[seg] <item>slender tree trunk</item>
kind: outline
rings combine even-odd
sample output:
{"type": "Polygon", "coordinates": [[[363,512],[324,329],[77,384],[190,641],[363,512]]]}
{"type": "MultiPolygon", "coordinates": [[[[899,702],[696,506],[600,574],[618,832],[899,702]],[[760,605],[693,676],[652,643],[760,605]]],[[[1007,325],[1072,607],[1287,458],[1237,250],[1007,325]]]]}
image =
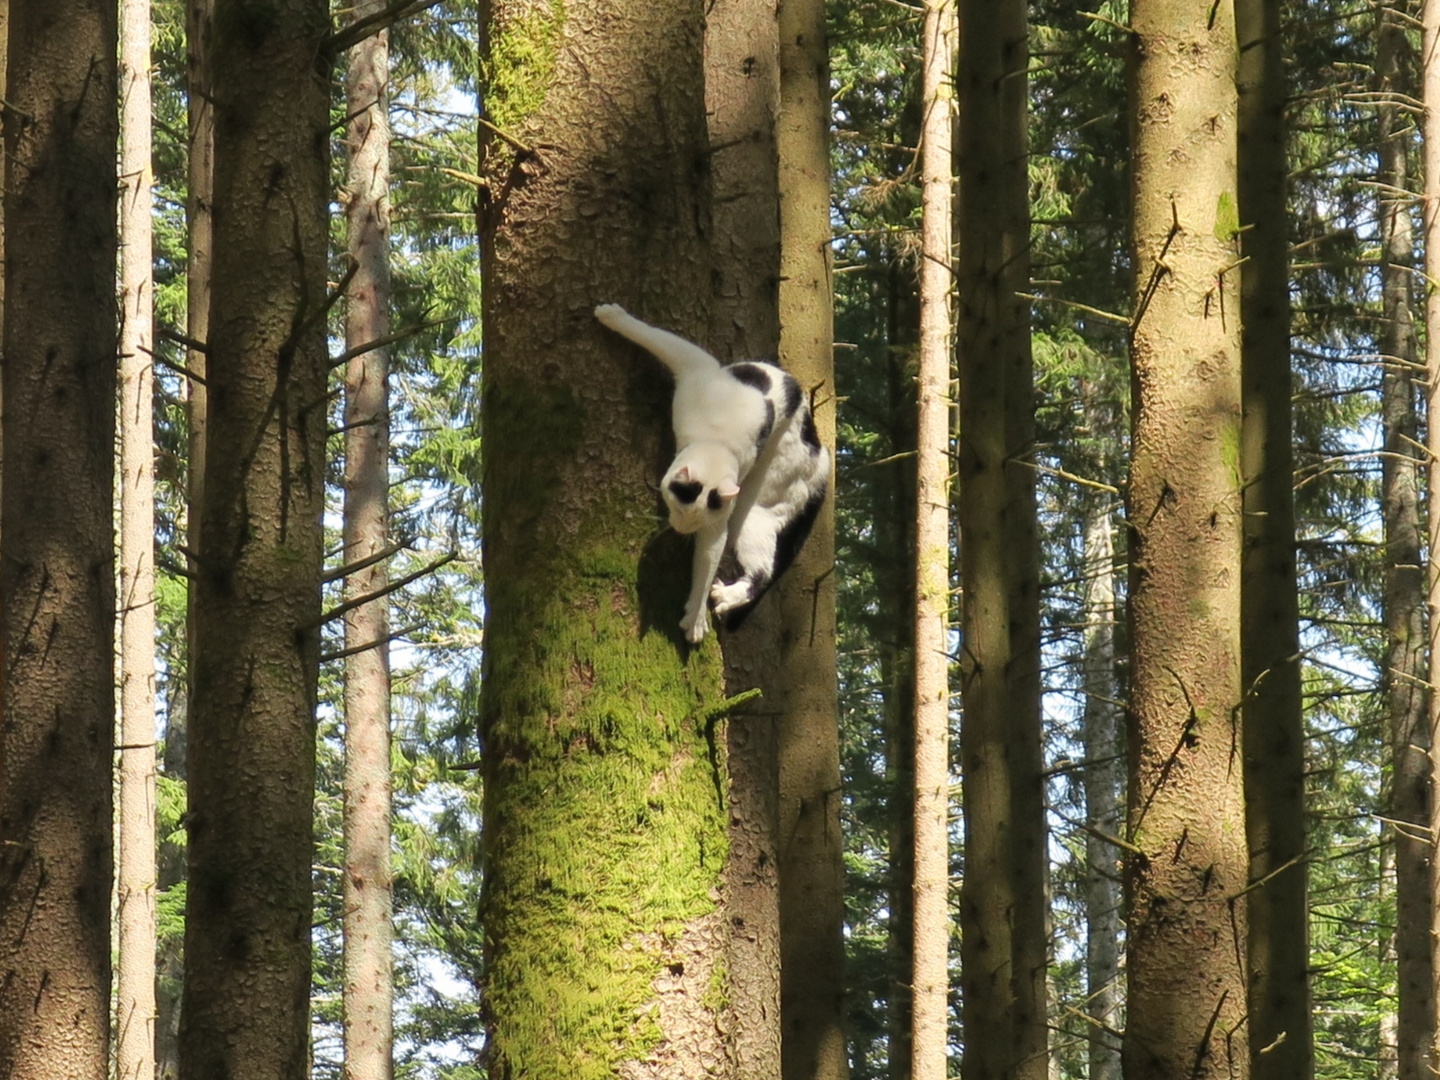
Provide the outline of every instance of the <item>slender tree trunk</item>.
{"type": "MultiPolygon", "coordinates": [[[[842,1080],[849,1074],[843,1028],[844,946],[844,872],[840,826],[840,769],[835,640],[834,497],[828,497],[796,562],[778,584],[779,643],[786,675],[779,753],[779,795],[782,1040],[784,1080],[842,1080]]],[[[816,426],[823,444],[834,447],[833,294],[830,263],[829,81],[823,0],[779,0],[780,107],[777,127],[781,233],[780,312],[782,365],[810,391],[816,426]]]]}
{"type": "MultiPolygon", "coordinates": [[[[1381,1010],[1377,1025],[1378,1057],[1376,1073],[1377,1080],[1397,1080],[1399,1073],[1398,1042],[1398,1011],[1382,998],[1380,1002],[1381,1010]]],[[[1379,876],[1377,902],[1382,904],[1394,890],[1394,846],[1382,843],[1379,854],[1379,876]]],[[[1394,930],[1381,924],[1376,958],[1383,970],[1393,968],[1395,963],[1394,930]]]]}
{"type": "Polygon", "coordinates": [[[0,833],[0,1075],[10,1080],[104,1080],[109,1074],[111,952],[114,585],[112,512],[116,386],[115,259],[117,32],[115,4],[86,0],[20,4],[9,12],[3,200],[6,238],[3,397],[5,551],[0,570],[0,833]]]}
{"type": "Polygon", "coordinates": [[[947,1073],[949,1013],[949,781],[950,433],[952,229],[954,92],[953,69],[958,43],[958,20],[954,0],[927,0],[923,33],[923,121],[921,141],[922,202],[918,392],[914,656],[914,895],[912,1005],[912,1075],[918,1080],[943,1080],[947,1073]]]}
{"type": "Polygon", "coordinates": [[[1429,823],[1428,708],[1425,691],[1425,577],[1421,559],[1419,424],[1414,373],[1418,360],[1412,293],[1414,254],[1407,148],[1411,123],[1404,102],[1413,96],[1412,58],[1406,39],[1406,23],[1390,7],[1381,10],[1376,61],[1377,89],[1381,94],[1379,163],[1382,319],[1379,347],[1385,365],[1382,398],[1385,450],[1382,460],[1382,513],[1385,537],[1385,622],[1388,642],[1385,682],[1390,733],[1391,764],[1389,817],[1394,821],[1396,888],[1395,947],[1399,1001],[1397,1036],[1400,1080],[1430,1077],[1430,1057],[1434,1036],[1430,932],[1433,906],[1430,895],[1429,844],[1424,835],[1429,823]]]}
{"type": "Polygon", "coordinates": [[[118,923],[116,1069],[120,1080],[152,1080],[155,1074],[156,925],[154,468],[153,451],[153,320],[151,168],[150,0],[126,0],[122,5],[121,48],[120,281],[121,325],[120,348],[120,675],[121,724],[119,732],[118,923]]]}
{"type": "Polygon", "coordinates": [[[1242,635],[1247,825],[1252,890],[1248,894],[1249,1035],[1253,1072],[1280,1080],[1307,1080],[1313,1073],[1309,978],[1304,753],[1295,548],[1286,179],[1285,100],[1279,0],[1235,0],[1239,43],[1238,198],[1242,232],[1241,304],[1243,388],[1242,459],[1245,540],[1242,585],[1242,635]]]}
{"type": "MultiPolygon", "coordinates": [[[[724,361],[778,357],[780,255],[778,165],[775,131],[779,91],[777,14],[775,0],[719,0],[708,8],[705,24],[705,83],[713,194],[712,296],[709,343],[712,353],[724,361]]],[[[751,1022],[732,1023],[734,1063],[739,1075],[779,1077],[781,1065],[779,877],[777,850],[778,780],[778,729],[782,725],[787,659],[775,646],[778,634],[777,590],[772,590],[737,631],[722,635],[727,694],[734,697],[758,686],[763,696],[732,711],[727,727],[731,853],[726,874],[724,901],[729,919],[726,965],[739,1000],[761,1008],[751,1022]]]]}
{"type": "Polygon", "coordinates": [[[209,339],[207,439],[227,452],[207,456],[199,569],[194,709],[189,739],[189,861],[180,1070],[184,1080],[243,1075],[252,1080],[301,1080],[308,1064],[314,720],[319,637],[327,359],[324,340],[329,104],[328,60],[317,66],[329,28],[328,8],[319,0],[281,0],[257,20],[246,0],[218,0],[213,17],[219,33],[210,56],[215,126],[214,252],[209,339]]]}
{"type": "Polygon", "coordinates": [[[965,870],[961,912],[965,1055],[962,1071],[967,1080],[1007,1077],[1043,1078],[1047,1071],[1045,853],[1043,793],[1040,768],[1038,587],[1033,474],[1033,397],[1027,304],[1029,225],[1024,127],[1026,53],[1025,6],[964,0],[960,7],[960,54],[958,344],[960,379],[959,508],[963,583],[962,748],[965,808],[965,870]]]}
{"type": "Polygon", "coordinates": [[[1239,319],[1236,276],[1236,105],[1233,7],[1225,0],[1133,0],[1130,21],[1137,54],[1133,86],[1134,245],[1137,286],[1132,326],[1133,428],[1130,488],[1132,665],[1127,891],[1130,913],[1127,968],[1129,992],[1123,1056],[1126,1080],[1247,1077],[1250,1059],[1240,1032],[1245,1019],[1245,911],[1235,901],[1247,882],[1240,739],[1241,393],[1239,319]]]}
{"type": "Polygon", "coordinates": [[[712,278],[705,248],[710,216],[703,93],[701,8],[678,0],[574,1],[559,5],[493,0],[482,5],[486,118],[510,138],[483,137],[480,166],[491,196],[480,207],[484,267],[486,652],[480,727],[484,744],[486,991],[491,1078],[737,1076],[732,1035],[720,1021],[767,1022],[740,1000],[725,965],[729,917],[723,903],[728,861],[723,674],[718,646],[686,647],[677,625],[690,580],[686,544],[671,530],[655,535],[653,483],[667,463],[671,380],[658,363],[604,330],[592,317],[596,301],[619,301],[643,317],[698,341],[705,338],[712,278]]]}
{"type": "MultiPolygon", "coordinates": [[[[388,397],[389,348],[381,346],[352,356],[345,373],[345,459],[344,562],[376,560],[345,576],[346,601],[362,601],[345,616],[345,665],[345,728],[343,925],[345,1077],[349,1080],[389,1080],[392,1074],[392,915],[389,628],[386,561],[379,557],[388,544],[389,430],[388,397]]],[[[356,271],[349,284],[346,307],[346,347],[349,352],[383,339],[390,333],[389,210],[389,30],[381,29],[351,49],[347,85],[347,248],[356,271]]],[[[356,21],[385,9],[384,0],[363,0],[353,11],[356,21]]]]}
{"type": "MultiPolygon", "coordinates": [[[[1112,495],[1095,491],[1086,496],[1084,515],[1084,750],[1086,765],[1084,784],[1087,820],[1085,901],[1086,921],[1086,1012],[1094,1022],[1089,1031],[1089,1080],[1120,1080],[1121,1064],[1117,1033],[1123,1026],[1120,958],[1121,902],[1115,840],[1122,833],[1122,748],[1119,723],[1119,694],[1115,676],[1116,605],[1112,495]]],[[[1098,408],[1090,408],[1091,425],[1104,439],[1114,423],[1098,408]]]]}
{"type": "MultiPolygon", "coordinates": [[[[203,343],[208,335],[212,234],[210,208],[213,195],[213,114],[208,87],[207,57],[211,32],[213,0],[186,0],[188,147],[186,211],[187,255],[186,273],[187,287],[186,332],[192,342],[203,343]]],[[[184,386],[188,425],[188,452],[186,468],[186,563],[190,578],[187,592],[185,709],[172,709],[167,717],[163,767],[166,775],[186,779],[188,721],[195,699],[196,616],[198,563],[193,555],[200,550],[205,460],[205,434],[207,407],[205,350],[191,346],[185,355],[188,374],[184,386]]],[[[184,972],[182,940],[163,941],[157,959],[156,1063],[158,1080],[175,1080],[178,1076],[180,1005],[184,972]]],[[[161,845],[158,880],[161,890],[173,888],[185,879],[187,853],[182,846],[166,842],[161,845]]]]}
{"type": "MultiPolygon", "coordinates": [[[[1440,679],[1440,453],[1440,343],[1440,290],[1431,285],[1426,292],[1425,314],[1426,336],[1426,446],[1428,451],[1427,522],[1428,530],[1427,595],[1429,639],[1428,684],[1432,690],[1427,697],[1429,746],[1440,746],[1440,695],[1433,691],[1440,679]]],[[[1422,0],[1422,85],[1424,150],[1423,173],[1425,274],[1433,282],[1440,271],[1440,53],[1440,0],[1422,0]]],[[[1429,806],[1430,842],[1429,860],[1431,911],[1430,959],[1432,1019],[1431,1062],[1440,1066],[1440,900],[1440,800],[1432,796],[1429,806]]],[[[1432,755],[1429,763],[1431,793],[1440,790],[1440,763],[1432,755]]]]}

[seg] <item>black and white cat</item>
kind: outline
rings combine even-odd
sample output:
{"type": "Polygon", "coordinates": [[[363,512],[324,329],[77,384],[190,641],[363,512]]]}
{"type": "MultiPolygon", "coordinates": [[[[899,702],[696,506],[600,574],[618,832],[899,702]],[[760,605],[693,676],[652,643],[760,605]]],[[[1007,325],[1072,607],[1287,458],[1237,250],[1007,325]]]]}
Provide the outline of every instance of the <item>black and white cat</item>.
{"type": "Polygon", "coordinates": [[[735,626],[766,589],[787,568],[805,540],[823,502],[830,471],[830,453],[820,443],[806,396],[798,382],[775,364],[747,361],[725,366],[697,345],[634,318],[617,305],[605,304],[594,309],[599,322],[661,359],[676,378],[672,417],[678,451],[660,486],[675,531],[696,536],[691,589],[680,624],[689,642],[699,643],[708,631],[707,596],[718,614],[732,613],[728,625],[735,626]],[[734,551],[743,576],[728,585],[715,579],[727,543],[734,551]]]}

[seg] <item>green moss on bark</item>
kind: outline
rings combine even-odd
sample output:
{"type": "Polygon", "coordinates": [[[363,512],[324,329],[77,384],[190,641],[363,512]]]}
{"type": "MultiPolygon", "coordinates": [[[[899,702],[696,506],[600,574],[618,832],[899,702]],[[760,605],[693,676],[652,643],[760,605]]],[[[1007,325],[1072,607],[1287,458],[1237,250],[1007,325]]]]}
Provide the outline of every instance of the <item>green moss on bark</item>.
{"type": "Polygon", "coordinates": [[[543,105],[554,77],[555,63],[565,20],[564,0],[551,0],[548,4],[538,5],[523,17],[508,25],[496,24],[493,30],[488,58],[484,65],[486,89],[485,101],[490,121],[503,130],[514,130],[543,105]]]}

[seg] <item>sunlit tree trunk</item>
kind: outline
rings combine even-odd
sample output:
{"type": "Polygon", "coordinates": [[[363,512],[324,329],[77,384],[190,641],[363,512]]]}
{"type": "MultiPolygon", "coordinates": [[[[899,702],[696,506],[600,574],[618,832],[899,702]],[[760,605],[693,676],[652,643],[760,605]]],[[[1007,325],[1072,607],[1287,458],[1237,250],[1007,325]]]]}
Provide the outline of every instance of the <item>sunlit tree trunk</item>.
{"type": "Polygon", "coordinates": [[[958,20],[954,0],[928,0],[924,19],[921,160],[922,186],[921,260],[919,276],[920,324],[915,552],[914,695],[914,891],[911,1062],[915,1080],[942,1080],[947,1074],[949,1014],[949,726],[950,490],[952,214],[953,185],[954,65],[958,43],[958,20]]]}
{"type": "MultiPolygon", "coordinates": [[[[346,349],[353,353],[345,371],[345,486],[343,562],[361,565],[345,577],[346,601],[362,601],[345,615],[345,728],[343,926],[345,1077],[349,1080],[389,1080],[392,1073],[393,1022],[389,631],[387,586],[389,414],[388,409],[388,346],[373,346],[390,333],[389,210],[390,156],[388,29],[380,29],[351,49],[347,85],[347,166],[346,209],[349,253],[355,270],[346,300],[346,349]]],[[[383,0],[365,0],[353,11],[356,20],[383,10],[383,0]]]]}
{"type": "Polygon", "coordinates": [[[1245,543],[1242,585],[1242,633],[1247,824],[1252,889],[1248,894],[1250,1020],[1247,1028],[1254,1072],[1282,1080],[1307,1080],[1313,1073],[1309,979],[1304,754],[1295,546],[1287,230],[1285,104],[1279,0],[1235,0],[1239,43],[1238,198],[1242,232],[1241,302],[1243,387],[1242,456],[1245,543]]]}
{"type": "MultiPolygon", "coordinates": [[[[778,280],[780,271],[778,165],[775,132],[779,87],[776,0],[719,0],[708,8],[705,24],[705,84],[713,195],[712,295],[708,346],[720,360],[775,359],[779,354],[778,280]]],[[[760,1009],[750,1022],[738,1025],[732,1052],[740,1076],[778,1076],[781,1068],[779,883],[777,851],[778,743],[788,671],[787,658],[776,647],[779,590],[771,590],[740,628],[723,636],[727,694],[734,696],[758,687],[763,695],[733,710],[727,727],[731,854],[726,874],[727,966],[740,999],[760,1009]]]]}
{"type": "Polygon", "coordinates": [[[1137,51],[1132,106],[1136,295],[1132,318],[1133,435],[1130,484],[1132,669],[1126,881],[1130,915],[1127,958],[1128,1006],[1123,1054],[1126,1080],[1236,1079],[1250,1075],[1244,1028],[1246,912],[1235,900],[1247,883],[1241,744],[1241,385],[1237,261],[1235,40],[1232,5],[1224,0],[1133,0],[1130,22],[1137,51]]]}
{"type": "Polygon", "coordinates": [[[214,47],[209,56],[214,122],[214,254],[208,342],[208,442],[226,451],[207,455],[199,565],[193,712],[189,736],[189,860],[180,1067],[183,1080],[243,1075],[251,1080],[302,1080],[308,1066],[316,678],[318,665],[327,359],[325,344],[329,102],[328,62],[322,63],[329,13],[321,0],[286,0],[267,6],[261,19],[246,0],[216,0],[214,47]]]}
{"type": "Polygon", "coordinates": [[[154,465],[153,454],[153,321],[151,167],[150,0],[125,0],[121,9],[120,330],[120,684],[117,958],[116,1067],[120,1080],[152,1080],[155,1073],[156,934],[154,465]]]}
{"type": "Polygon", "coordinates": [[[92,0],[16,4],[9,12],[3,198],[6,235],[3,346],[4,555],[0,563],[0,881],[0,1075],[10,1080],[104,1080],[109,1074],[111,951],[114,582],[113,499],[116,372],[117,6],[92,0]]]}
{"type": "Polygon", "coordinates": [[[959,504],[963,593],[961,682],[964,707],[961,740],[965,811],[965,871],[961,899],[962,966],[965,1046],[962,1074],[969,1080],[1005,1077],[1044,1078],[1047,1072],[1045,850],[1040,754],[1038,594],[1033,465],[1033,397],[1028,315],[1029,239],[1025,140],[1026,26],[1024,4],[965,1],[960,4],[958,302],[957,344],[960,381],[959,504]]]}
{"type": "Polygon", "coordinates": [[[1420,516],[1419,422],[1415,373],[1418,361],[1412,290],[1414,251],[1407,143],[1412,130],[1408,107],[1414,91],[1413,58],[1407,40],[1407,21],[1389,7],[1380,12],[1376,64],[1380,137],[1378,174],[1382,317],[1378,346],[1385,366],[1382,399],[1385,451],[1382,460],[1382,514],[1385,538],[1385,583],[1384,616],[1387,638],[1385,677],[1391,756],[1388,813],[1395,845],[1396,909],[1395,953],[1398,990],[1397,1048],[1400,1080],[1428,1078],[1434,1031],[1430,936],[1432,912],[1428,839],[1430,780],[1424,614],[1426,600],[1420,516]]]}
{"type": "MultiPolygon", "coordinates": [[[[1429,746],[1440,746],[1440,696],[1433,689],[1440,682],[1440,556],[1440,433],[1440,343],[1440,290],[1433,285],[1440,270],[1440,53],[1440,0],[1422,0],[1422,83],[1424,151],[1423,171],[1425,272],[1431,283],[1426,292],[1425,314],[1428,478],[1427,495],[1428,557],[1427,568],[1429,633],[1428,683],[1432,690],[1427,697],[1429,746]]],[[[1432,1063],[1440,1065],[1440,903],[1435,899],[1440,896],[1440,800],[1432,796],[1440,787],[1440,762],[1432,756],[1429,763],[1432,798],[1429,806],[1430,840],[1431,955],[1432,1063]]]]}
{"type": "MultiPolygon", "coordinates": [[[[843,1029],[844,949],[844,883],[840,826],[840,773],[835,640],[834,483],[795,564],[778,583],[779,639],[786,675],[779,755],[781,973],[783,1080],[842,1080],[849,1073],[843,1029]]],[[[780,311],[782,364],[810,392],[818,434],[825,445],[834,447],[835,421],[829,198],[829,88],[824,5],[820,0],[779,0],[780,76],[778,139],[781,238],[780,311]]]]}

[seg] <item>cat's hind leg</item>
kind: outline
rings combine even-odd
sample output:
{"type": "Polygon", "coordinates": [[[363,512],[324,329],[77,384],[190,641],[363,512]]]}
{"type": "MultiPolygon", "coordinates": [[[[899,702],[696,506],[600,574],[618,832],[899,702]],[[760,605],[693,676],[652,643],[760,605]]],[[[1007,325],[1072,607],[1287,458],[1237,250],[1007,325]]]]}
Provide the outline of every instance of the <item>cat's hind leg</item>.
{"type": "Polygon", "coordinates": [[[754,506],[744,519],[742,527],[734,542],[734,551],[743,575],[729,585],[716,580],[710,591],[710,598],[718,616],[749,605],[758,600],[773,579],[778,539],[781,528],[781,521],[771,510],[754,506]]]}

